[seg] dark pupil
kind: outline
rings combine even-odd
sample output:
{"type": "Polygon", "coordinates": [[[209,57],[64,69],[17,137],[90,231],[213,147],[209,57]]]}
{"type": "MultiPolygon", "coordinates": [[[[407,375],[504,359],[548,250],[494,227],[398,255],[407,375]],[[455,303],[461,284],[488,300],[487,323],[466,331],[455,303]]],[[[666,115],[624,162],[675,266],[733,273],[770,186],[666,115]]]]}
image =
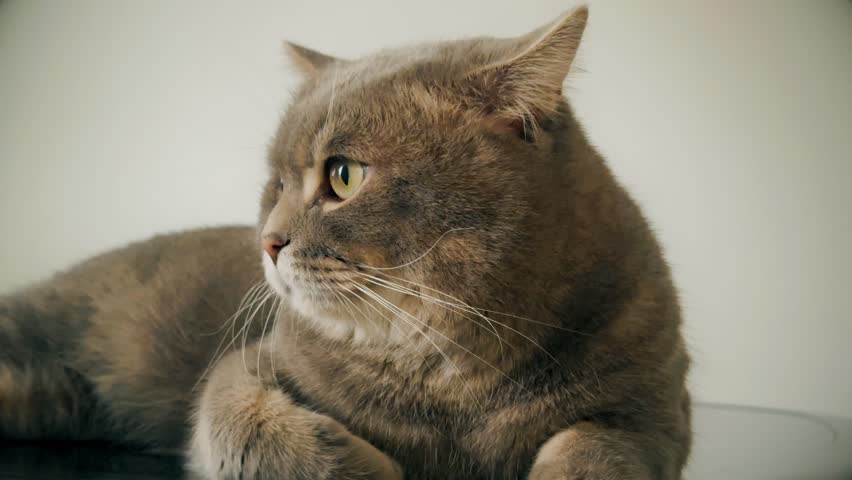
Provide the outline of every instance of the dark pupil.
{"type": "Polygon", "coordinates": [[[349,170],[348,165],[344,164],[340,166],[339,174],[340,172],[340,177],[344,184],[348,186],[349,182],[349,170]]]}

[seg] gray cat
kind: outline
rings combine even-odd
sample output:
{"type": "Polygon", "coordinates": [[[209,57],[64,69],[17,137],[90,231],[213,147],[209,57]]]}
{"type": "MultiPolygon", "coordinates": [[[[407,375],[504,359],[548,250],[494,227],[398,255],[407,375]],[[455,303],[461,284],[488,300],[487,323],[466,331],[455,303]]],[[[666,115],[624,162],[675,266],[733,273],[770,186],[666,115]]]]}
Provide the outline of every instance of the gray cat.
{"type": "Polygon", "coordinates": [[[157,237],[90,260],[50,280],[0,299],[0,437],[8,439],[101,439],[158,450],[185,449],[190,470],[207,479],[483,479],[586,480],[679,478],[690,449],[690,402],[685,386],[688,357],[680,331],[680,311],[667,264],[641,213],[587,141],[561,92],[586,24],[587,12],[583,7],[534,32],[516,39],[481,38],[386,51],[355,61],[337,59],[291,44],[288,51],[305,78],[270,147],[268,181],[262,196],[258,227],[217,228],[157,237]]]}

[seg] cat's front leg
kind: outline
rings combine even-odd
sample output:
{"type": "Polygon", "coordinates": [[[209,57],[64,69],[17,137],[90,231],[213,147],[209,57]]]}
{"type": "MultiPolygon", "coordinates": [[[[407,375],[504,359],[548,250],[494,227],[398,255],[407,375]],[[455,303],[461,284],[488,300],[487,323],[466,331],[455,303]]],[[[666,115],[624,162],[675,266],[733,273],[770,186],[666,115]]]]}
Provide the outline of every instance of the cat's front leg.
{"type": "MultiPolygon", "coordinates": [[[[295,404],[288,395],[273,384],[263,381],[253,370],[251,361],[243,362],[243,352],[234,352],[222,360],[213,371],[199,400],[195,414],[192,443],[190,449],[189,468],[206,479],[276,479],[302,480],[347,479],[402,480],[401,470],[395,462],[367,442],[347,431],[341,424],[327,416],[314,413],[295,404]]],[[[246,352],[245,358],[254,359],[257,354],[254,346],[251,352],[246,352]]]]}
{"type": "Polygon", "coordinates": [[[582,422],[564,430],[551,437],[539,450],[528,480],[675,480],[680,478],[680,470],[686,455],[684,447],[674,443],[664,435],[644,434],[613,429],[590,422],[582,422]]]}

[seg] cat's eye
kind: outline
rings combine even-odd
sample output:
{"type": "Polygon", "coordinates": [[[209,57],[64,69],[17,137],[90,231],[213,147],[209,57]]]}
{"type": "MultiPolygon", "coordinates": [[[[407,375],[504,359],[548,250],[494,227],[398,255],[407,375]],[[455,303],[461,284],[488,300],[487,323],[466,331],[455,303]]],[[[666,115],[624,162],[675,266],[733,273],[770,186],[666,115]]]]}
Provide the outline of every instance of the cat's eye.
{"type": "Polygon", "coordinates": [[[284,184],[283,179],[278,179],[278,181],[276,183],[276,188],[278,191],[282,191],[284,187],[284,184]]]}
{"type": "Polygon", "coordinates": [[[351,197],[360,187],[364,180],[365,176],[365,166],[359,162],[340,156],[329,158],[327,165],[328,177],[330,187],[333,194],[341,200],[345,200],[351,197]]]}

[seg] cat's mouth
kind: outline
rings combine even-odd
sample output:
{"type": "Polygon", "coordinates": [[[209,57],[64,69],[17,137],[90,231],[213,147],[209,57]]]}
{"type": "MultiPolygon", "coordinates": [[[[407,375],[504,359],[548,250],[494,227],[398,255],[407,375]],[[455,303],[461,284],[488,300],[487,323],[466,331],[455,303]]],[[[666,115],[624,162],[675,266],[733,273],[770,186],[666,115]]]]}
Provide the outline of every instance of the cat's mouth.
{"type": "Polygon", "coordinates": [[[308,297],[315,303],[329,303],[330,298],[352,289],[352,278],[354,274],[352,269],[333,259],[325,259],[295,260],[285,255],[281,255],[275,263],[268,255],[263,255],[264,272],[267,282],[274,291],[284,298],[291,298],[295,296],[308,297]]]}
{"type": "Polygon", "coordinates": [[[263,259],[264,272],[267,283],[292,310],[336,336],[347,336],[351,335],[376,338],[386,336],[391,327],[391,319],[401,312],[394,313],[398,306],[405,303],[404,296],[374,279],[380,278],[372,274],[364,272],[351,262],[332,257],[313,259],[294,259],[281,255],[276,263],[264,254],[263,259]]]}
{"type": "Polygon", "coordinates": [[[295,259],[282,254],[275,263],[269,256],[263,255],[263,262],[266,281],[274,291],[300,313],[307,316],[340,316],[340,311],[352,301],[353,292],[359,288],[356,282],[357,274],[355,269],[338,260],[331,258],[305,259],[295,259]]]}

